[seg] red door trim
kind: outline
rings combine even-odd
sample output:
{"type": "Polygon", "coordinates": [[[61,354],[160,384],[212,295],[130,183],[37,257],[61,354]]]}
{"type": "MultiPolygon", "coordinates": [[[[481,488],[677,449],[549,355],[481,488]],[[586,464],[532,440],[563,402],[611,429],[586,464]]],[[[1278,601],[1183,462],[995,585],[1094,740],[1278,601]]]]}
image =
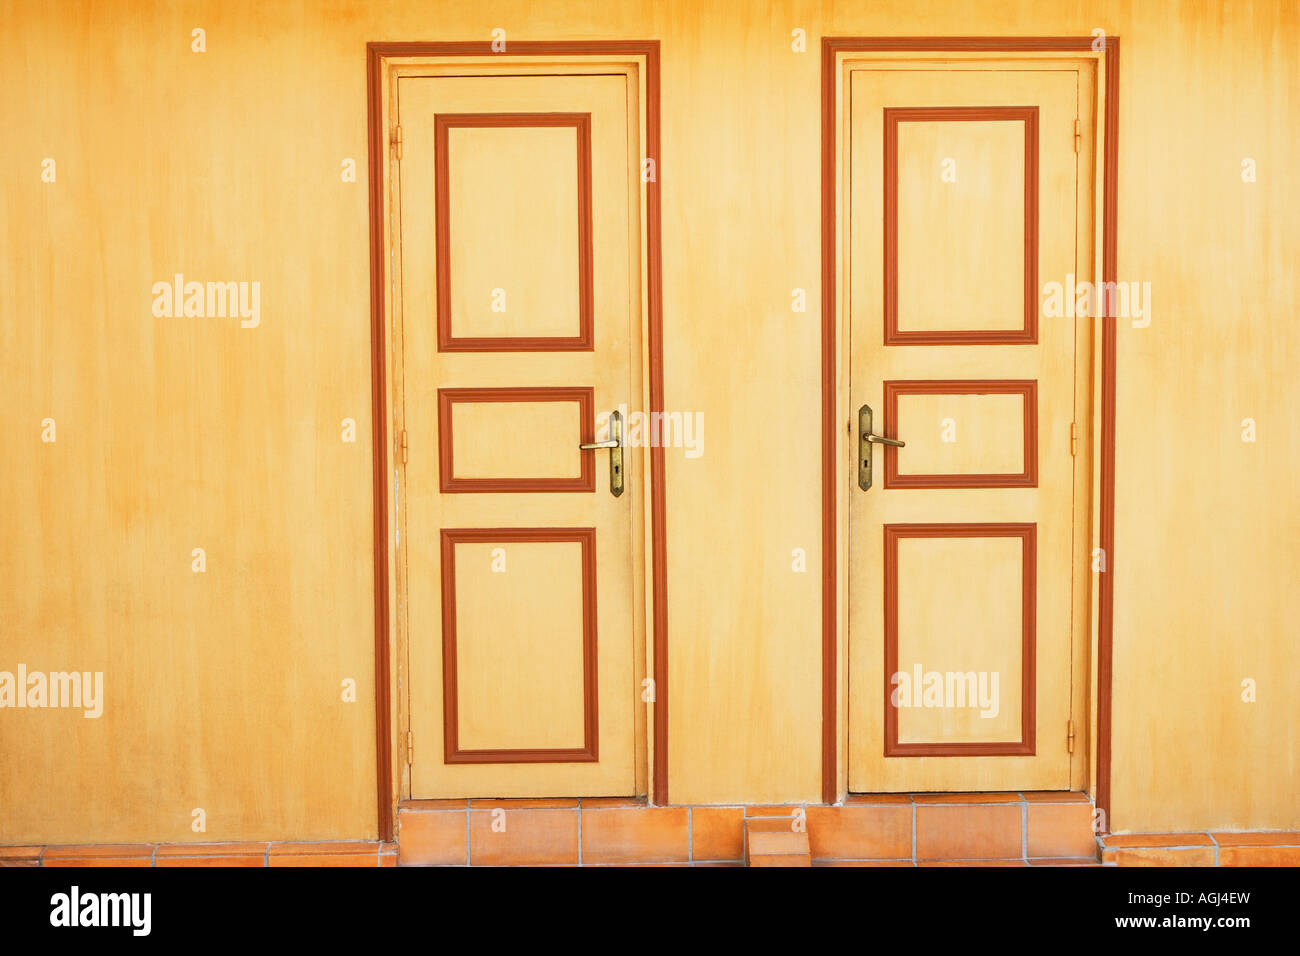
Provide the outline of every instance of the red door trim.
{"type": "MultiPolygon", "coordinates": [[[[382,169],[387,148],[386,131],[382,129],[383,58],[409,56],[494,56],[491,41],[400,41],[367,43],[367,136],[368,140],[373,477],[372,500],[374,540],[376,750],[377,772],[378,830],[382,840],[393,840],[394,809],[398,796],[392,782],[392,696],[389,645],[390,619],[388,567],[388,526],[389,478],[386,465],[391,433],[387,421],[387,341],[383,292],[387,279],[384,249],[382,169]]],[[[655,700],[651,724],[654,747],[652,800],[656,805],[668,803],[668,683],[665,460],[662,447],[650,448],[652,565],[650,571],[655,700]]],[[[660,60],[658,40],[641,41],[511,41],[507,56],[635,56],[645,58],[646,112],[645,157],[660,163],[660,60]]],[[[664,410],[661,219],[658,173],[646,185],[647,285],[650,413],[664,410]]]]}
{"type": "MultiPolygon", "coordinates": [[[[1097,39],[1086,37],[823,37],[821,102],[822,378],[822,784],[822,802],[834,803],[838,797],[838,683],[837,566],[839,534],[836,503],[839,430],[837,420],[836,261],[837,209],[835,204],[837,53],[877,51],[1090,52],[1097,39]]],[[[1102,321],[1100,489],[1100,543],[1108,564],[1098,583],[1098,737],[1096,805],[1103,809],[1108,826],[1110,806],[1111,710],[1113,651],[1114,513],[1116,406],[1116,320],[1112,317],[1102,321]]],[[[1108,36],[1103,40],[1106,81],[1104,128],[1102,253],[1104,282],[1116,281],[1117,265],[1119,37],[1108,36]]]]}

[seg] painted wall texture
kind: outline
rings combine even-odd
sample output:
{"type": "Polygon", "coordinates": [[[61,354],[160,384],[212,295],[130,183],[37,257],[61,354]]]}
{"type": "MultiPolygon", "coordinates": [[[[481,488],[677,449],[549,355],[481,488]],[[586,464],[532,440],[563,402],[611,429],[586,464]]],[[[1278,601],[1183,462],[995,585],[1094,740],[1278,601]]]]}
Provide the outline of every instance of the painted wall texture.
{"type": "Polygon", "coordinates": [[[1123,37],[1120,131],[1119,278],[1152,283],[1151,326],[1119,329],[1112,828],[1131,831],[1300,827],[1300,589],[1300,506],[1293,477],[1300,469],[1300,331],[1295,263],[1299,259],[1300,9],[1284,4],[986,2],[431,2],[7,2],[0,3],[0,84],[6,96],[0,166],[0,501],[0,669],[103,671],[103,714],[31,709],[0,711],[0,843],[373,837],[376,833],[373,647],[365,45],[368,40],[484,40],[499,26],[513,39],[660,39],[666,406],[705,413],[704,457],[667,453],[672,797],[674,802],[817,802],[820,790],[819,42],[822,35],[1088,35],[1095,27],[1123,37]],[[259,319],[155,317],[151,287],[180,273],[190,280],[260,282],[259,319]],[[810,290],[807,313],[790,311],[794,287],[810,290]],[[791,549],[808,551],[808,573],[791,573],[791,549]],[[790,51],[794,28],[806,30],[809,52],[790,51]],[[206,53],[191,52],[193,29],[206,30],[206,53]],[[356,159],[357,183],[341,179],[344,159],[356,159]],[[341,440],[345,418],[356,420],[356,443],[341,440]],[[1242,702],[1242,681],[1255,680],[1257,700],[1242,702]],[[1242,182],[1243,160],[1254,160],[1257,181],[1242,182]]]}

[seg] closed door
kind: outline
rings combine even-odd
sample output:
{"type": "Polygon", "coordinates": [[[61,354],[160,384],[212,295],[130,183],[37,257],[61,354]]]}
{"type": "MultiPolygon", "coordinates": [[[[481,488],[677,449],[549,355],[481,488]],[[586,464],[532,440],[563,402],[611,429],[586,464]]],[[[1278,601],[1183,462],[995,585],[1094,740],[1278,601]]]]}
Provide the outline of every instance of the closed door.
{"type": "Polygon", "coordinates": [[[1079,74],[1073,69],[857,70],[850,75],[848,307],[851,440],[857,456],[849,496],[849,789],[855,791],[1064,789],[1070,786],[1075,497],[1077,493],[1074,433],[1078,354],[1074,319],[1041,314],[1041,283],[1089,275],[1088,252],[1076,249],[1078,177],[1079,74]]]}
{"type": "Polygon", "coordinates": [[[635,788],[634,553],[631,516],[642,464],[636,448],[579,448],[608,438],[607,413],[631,401],[638,301],[639,236],[635,100],[625,75],[405,76],[398,80],[396,108],[402,143],[398,168],[404,420],[407,434],[403,527],[407,605],[412,797],[625,795],[635,788]]]}

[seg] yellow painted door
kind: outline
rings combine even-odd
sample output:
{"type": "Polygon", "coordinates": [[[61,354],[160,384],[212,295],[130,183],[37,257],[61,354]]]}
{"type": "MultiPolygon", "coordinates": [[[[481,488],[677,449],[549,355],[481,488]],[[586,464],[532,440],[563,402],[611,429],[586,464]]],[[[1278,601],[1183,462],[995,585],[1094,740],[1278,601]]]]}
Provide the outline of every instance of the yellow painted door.
{"type": "Polygon", "coordinates": [[[402,390],[407,436],[404,540],[412,758],[411,791],[413,797],[623,795],[635,792],[634,554],[631,517],[641,464],[637,449],[624,449],[621,496],[611,494],[611,450],[578,448],[606,436],[607,413],[633,401],[633,316],[638,316],[639,232],[636,127],[629,123],[629,79],[620,75],[409,76],[398,79],[400,284],[404,363],[402,390]]]}
{"type": "Polygon", "coordinates": [[[854,792],[1064,789],[1070,785],[1073,512],[1075,469],[1072,447],[1077,354],[1074,320],[1040,315],[1040,284],[1089,271],[1076,260],[1076,137],[1078,73],[1072,70],[966,70],[935,69],[857,70],[849,78],[847,281],[851,440],[857,462],[849,492],[849,789],[854,792]],[[905,442],[904,447],[860,442],[867,424],[861,409],[869,408],[872,434],[905,442]]]}

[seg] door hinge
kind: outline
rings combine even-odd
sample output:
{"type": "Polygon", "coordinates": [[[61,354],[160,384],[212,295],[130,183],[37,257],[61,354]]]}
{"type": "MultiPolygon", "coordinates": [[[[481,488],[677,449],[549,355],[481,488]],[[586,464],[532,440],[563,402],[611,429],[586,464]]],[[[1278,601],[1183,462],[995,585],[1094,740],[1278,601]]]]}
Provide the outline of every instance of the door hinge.
{"type": "Polygon", "coordinates": [[[413,765],[413,733],[409,729],[406,736],[406,761],[407,765],[413,765]]]}
{"type": "Polygon", "coordinates": [[[1072,422],[1070,428],[1070,447],[1072,457],[1077,455],[1078,430],[1077,423],[1072,422]]]}
{"type": "Polygon", "coordinates": [[[400,433],[400,452],[402,465],[408,463],[408,436],[407,432],[404,428],[400,433]]]}
{"type": "Polygon", "coordinates": [[[1067,750],[1071,755],[1074,751],[1075,734],[1073,720],[1067,720],[1067,750]]]}
{"type": "Polygon", "coordinates": [[[402,148],[403,140],[402,127],[398,123],[394,128],[390,141],[394,157],[400,161],[402,158],[402,148]]]}
{"type": "Polygon", "coordinates": [[[1076,117],[1074,124],[1074,150],[1077,155],[1080,151],[1081,147],[1081,140],[1082,136],[1081,123],[1080,119],[1076,117]]]}

